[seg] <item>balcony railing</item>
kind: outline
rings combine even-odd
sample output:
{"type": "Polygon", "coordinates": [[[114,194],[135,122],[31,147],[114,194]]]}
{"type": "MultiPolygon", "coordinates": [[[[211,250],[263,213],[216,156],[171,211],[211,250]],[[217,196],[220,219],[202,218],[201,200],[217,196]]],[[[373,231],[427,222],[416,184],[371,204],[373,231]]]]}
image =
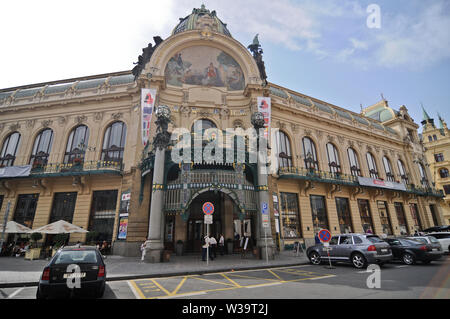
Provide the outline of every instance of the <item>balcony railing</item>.
{"type": "Polygon", "coordinates": [[[84,161],[86,162],[74,163],[49,163],[45,165],[34,165],[31,170],[31,175],[51,174],[70,175],[77,173],[101,172],[110,171],[116,172],[120,173],[123,169],[123,163],[115,161],[84,161]]]}

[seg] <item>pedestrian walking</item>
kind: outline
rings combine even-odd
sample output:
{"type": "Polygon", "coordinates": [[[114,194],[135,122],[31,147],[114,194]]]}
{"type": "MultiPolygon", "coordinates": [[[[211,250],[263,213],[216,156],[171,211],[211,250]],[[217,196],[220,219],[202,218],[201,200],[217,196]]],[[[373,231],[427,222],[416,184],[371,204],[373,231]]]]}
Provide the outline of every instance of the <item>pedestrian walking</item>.
{"type": "Polygon", "coordinates": [[[140,250],[141,248],[141,261],[144,261],[146,253],[146,241],[144,241],[141,245],[140,250]]]}
{"type": "Polygon", "coordinates": [[[221,234],[219,239],[219,243],[220,253],[222,257],[224,254],[224,243],[225,243],[223,234],[221,234]]]}
{"type": "Polygon", "coordinates": [[[315,235],[315,244],[320,244],[320,240],[317,232],[315,235]]]}
{"type": "Polygon", "coordinates": [[[217,257],[216,256],[217,241],[213,235],[210,239],[210,243],[211,245],[210,250],[210,254],[211,260],[212,260],[217,257]]]}

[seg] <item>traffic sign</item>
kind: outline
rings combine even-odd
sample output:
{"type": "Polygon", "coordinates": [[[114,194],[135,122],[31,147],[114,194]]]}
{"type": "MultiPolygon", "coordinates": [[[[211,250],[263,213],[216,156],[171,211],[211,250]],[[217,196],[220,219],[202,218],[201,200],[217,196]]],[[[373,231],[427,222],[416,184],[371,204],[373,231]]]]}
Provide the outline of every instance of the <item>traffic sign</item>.
{"type": "Polygon", "coordinates": [[[319,239],[323,242],[329,242],[331,239],[331,233],[326,229],[321,229],[318,234],[319,239]]]}
{"type": "Polygon", "coordinates": [[[211,215],[204,215],[204,224],[213,224],[213,216],[211,215]]]}
{"type": "Polygon", "coordinates": [[[202,209],[205,215],[212,215],[214,211],[214,205],[210,202],[205,202],[202,207],[202,209]]]}

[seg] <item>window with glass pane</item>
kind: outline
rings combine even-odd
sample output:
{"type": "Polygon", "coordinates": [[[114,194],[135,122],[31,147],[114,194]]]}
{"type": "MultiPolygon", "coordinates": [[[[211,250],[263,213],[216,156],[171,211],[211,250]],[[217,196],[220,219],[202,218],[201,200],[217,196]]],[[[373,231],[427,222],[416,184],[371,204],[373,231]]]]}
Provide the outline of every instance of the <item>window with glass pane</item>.
{"type": "Polygon", "coordinates": [[[445,178],[449,177],[449,170],[447,168],[443,168],[439,170],[440,176],[441,178],[445,178]]]}
{"type": "Polygon", "coordinates": [[[217,127],[215,123],[210,120],[206,119],[202,119],[195,121],[195,122],[192,126],[191,131],[196,131],[205,130],[211,128],[215,128],[217,127]]]}
{"type": "Polygon", "coordinates": [[[108,127],[105,133],[101,158],[102,161],[111,161],[121,163],[123,158],[126,136],[126,127],[125,123],[121,122],[115,122],[108,127]]]}
{"type": "Polygon", "coordinates": [[[352,233],[351,218],[349,203],[348,198],[342,198],[336,197],[336,205],[340,230],[341,233],[352,233]]]}
{"type": "Polygon", "coordinates": [[[52,209],[49,224],[60,220],[63,220],[72,224],[75,207],[77,195],[77,192],[61,193],[54,193],[53,205],[52,209]]]}
{"type": "Polygon", "coordinates": [[[450,194],[450,185],[443,185],[444,193],[446,194],[450,194]]]}
{"type": "Polygon", "coordinates": [[[51,149],[53,141],[53,131],[50,129],[45,129],[38,134],[35,140],[30,160],[30,164],[34,167],[47,165],[49,156],[51,149]]]}
{"type": "Polygon", "coordinates": [[[283,229],[282,235],[285,236],[282,238],[297,238],[301,237],[301,232],[299,214],[299,210],[298,197],[296,193],[286,193],[280,192],[281,208],[281,213],[280,211],[282,221],[283,229]]]}
{"type": "Polygon", "coordinates": [[[437,153],[439,154],[435,154],[435,160],[436,162],[440,162],[444,161],[444,158],[443,153],[437,153]]]}
{"type": "MultiPolygon", "coordinates": [[[[435,206],[434,204],[430,204],[429,206],[433,221],[434,225],[434,226],[438,226],[439,224],[438,217],[436,211],[435,206]]],[[[1,209],[1,205],[0,207],[1,209]]]]}
{"type": "Polygon", "coordinates": [[[383,163],[386,175],[387,182],[388,181],[394,182],[395,180],[393,171],[391,165],[390,161],[385,155],[383,158],[383,163]]]}
{"type": "Polygon", "coordinates": [[[371,153],[367,153],[366,155],[369,172],[371,178],[379,179],[378,178],[378,172],[376,164],[375,159],[371,153]]]}
{"type": "Polygon", "coordinates": [[[358,205],[360,213],[362,225],[364,231],[366,234],[369,230],[372,233],[374,233],[374,229],[372,220],[370,212],[370,208],[368,200],[360,199],[358,199],[358,205]]]}
{"type": "Polygon", "coordinates": [[[27,226],[28,228],[32,228],[35,216],[35,213],[39,197],[39,194],[20,194],[18,197],[14,214],[14,221],[20,224],[27,226]]]}
{"type": "Polygon", "coordinates": [[[412,217],[414,224],[414,230],[421,231],[422,231],[422,224],[421,222],[417,204],[413,203],[410,204],[410,209],[412,217]]]}
{"type": "Polygon", "coordinates": [[[288,137],[284,132],[280,131],[278,131],[278,151],[279,157],[278,161],[279,163],[279,167],[292,167],[292,163],[291,146],[290,141],[288,137]]]}
{"type": "Polygon", "coordinates": [[[20,143],[21,137],[20,133],[16,132],[10,134],[5,140],[3,144],[2,151],[0,155],[0,167],[13,166],[16,156],[17,151],[20,143]]]}
{"type": "Polygon", "coordinates": [[[88,145],[89,135],[89,128],[84,125],[80,125],[73,129],[70,134],[68,140],[64,159],[64,163],[71,163],[84,162],[85,152],[88,145]]]}
{"type": "Polygon", "coordinates": [[[402,235],[408,235],[408,232],[407,223],[403,206],[403,204],[398,202],[395,202],[394,205],[395,208],[398,221],[400,233],[402,235]]]}
{"type": "Polygon", "coordinates": [[[357,155],[353,148],[348,148],[348,154],[350,166],[350,170],[352,175],[355,176],[362,176],[357,155]]]}
{"type": "Polygon", "coordinates": [[[341,168],[337,149],[332,143],[327,143],[326,148],[327,148],[327,152],[329,169],[331,173],[339,173],[341,172],[341,168]]]}
{"type": "Polygon", "coordinates": [[[378,212],[379,212],[382,229],[384,234],[389,235],[393,235],[393,233],[388,212],[387,202],[385,201],[377,201],[378,212]]]}
{"type": "Polygon", "coordinates": [[[400,160],[399,159],[397,163],[398,165],[399,173],[403,183],[406,185],[410,184],[407,176],[405,167],[402,161],[400,160]]]}
{"type": "Polygon", "coordinates": [[[305,167],[309,169],[319,170],[317,169],[319,169],[316,150],[314,142],[309,138],[304,136],[303,141],[303,152],[305,163],[305,167]]]}
{"type": "Polygon", "coordinates": [[[312,216],[313,225],[314,229],[314,233],[318,233],[321,229],[329,229],[329,227],[326,208],[325,202],[325,198],[326,197],[322,196],[311,195],[310,197],[312,216]]]}
{"type": "Polygon", "coordinates": [[[93,196],[89,225],[89,231],[94,231],[98,233],[98,237],[97,240],[102,241],[106,241],[110,242],[112,239],[114,229],[114,225],[116,213],[117,195],[118,194],[117,190],[107,190],[105,191],[94,191],[93,196]]]}
{"type": "Polygon", "coordinates": [[[423,187],[429,187],[428,180],[425,171],[425,169],[422,163],[418,163],[418,166],[421,178],[421,183],[423,187]]]}

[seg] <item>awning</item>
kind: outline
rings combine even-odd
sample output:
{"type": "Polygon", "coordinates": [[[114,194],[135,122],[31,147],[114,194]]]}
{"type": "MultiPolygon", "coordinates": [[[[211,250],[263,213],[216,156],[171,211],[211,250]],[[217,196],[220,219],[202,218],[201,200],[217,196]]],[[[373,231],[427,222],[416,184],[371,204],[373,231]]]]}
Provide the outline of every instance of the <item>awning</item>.
{"type": "Polygon", "coordinates": [[[32,165],[25,165],[23,166],[9,166],[0,168],[0,178],[19,177],[25,177],[30,175],[32,165]]]}

